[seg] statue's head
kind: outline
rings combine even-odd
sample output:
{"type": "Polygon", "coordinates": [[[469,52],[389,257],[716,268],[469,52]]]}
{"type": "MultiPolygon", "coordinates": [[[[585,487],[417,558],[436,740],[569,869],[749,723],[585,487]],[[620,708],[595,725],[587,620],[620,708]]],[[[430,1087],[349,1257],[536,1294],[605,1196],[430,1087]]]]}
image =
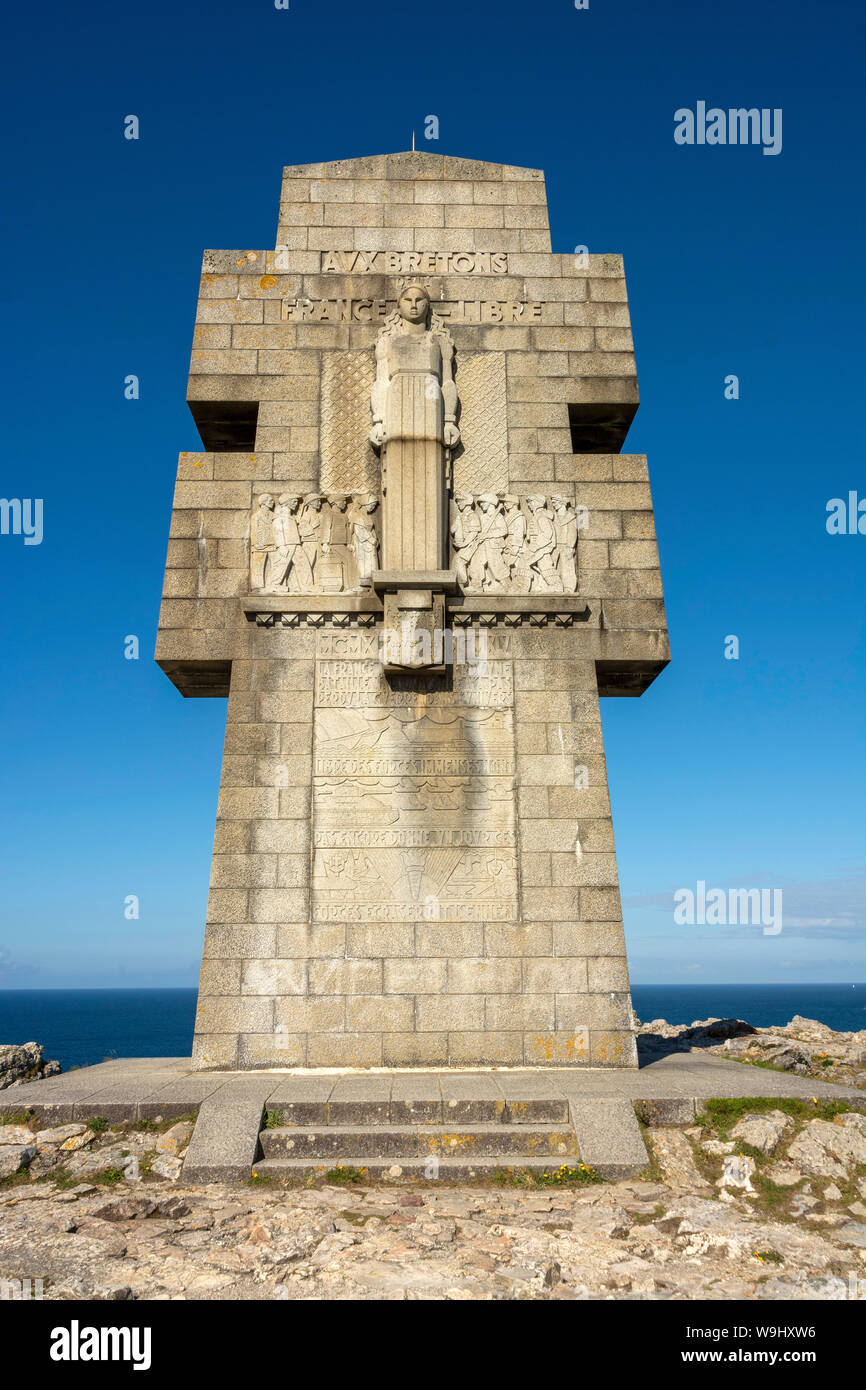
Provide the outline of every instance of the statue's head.
{"type": "Polygon", "coordinates": [[[312,510],[317,511],[321,510],[323,497],[319,494],[312,493],[306,495],[304,499],[305,507],[312,510]]]}
{"type": "Polygon", "coordinates": [[[300,496],[289,494],[281,494],[278,499],[280,506],[286,508],[291,512],[296,511],[301,501],[300,496]]]}
{"type": "Polygon", "coordinates": [[[430,309],[430,298],[426,289],[421,283],[409,283],[401,290],[398,301],[398,311],[401,318],[410,323],[417,324],[426,322],[430,309]]]}
{"type": "Polygon", "coordinates": [[[260,508],[265,511],[274,510],[275,504],[273,496],[269,494],[263,494],[259,496],[258,501],[260,508]]]}

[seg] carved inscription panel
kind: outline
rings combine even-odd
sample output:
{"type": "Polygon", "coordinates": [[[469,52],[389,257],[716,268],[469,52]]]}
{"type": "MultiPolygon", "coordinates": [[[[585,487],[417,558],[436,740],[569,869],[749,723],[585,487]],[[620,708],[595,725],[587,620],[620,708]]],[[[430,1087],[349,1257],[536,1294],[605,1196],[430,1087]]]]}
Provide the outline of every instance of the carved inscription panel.
{"type": "MultiPolygon", "coordinates": [[[[411,676],[387,676],[378,655],[367,660],[353,661],[324,659],[316,663],[316,707],[355,708],[384,705],[392,708],[419,707],[418,679],[411,676]]],[[[435,707],[460,705],[472,708],[508,707],[513,699],[512,662],[488,658],[473,664],[455,665],[452,674],[436,677],[424,677],[424,706],[435,707]]],[[[455,643],[462,639],[459,631],[455,643]]]]}
{"type": "MultiPolygon", "coordinates": [[[[396,306],[397,299],[373,298],[355,298],[343,296],[331,298],[290,298],[281,300],[281,319],[293,323],[371,323],[382,324],[396,306]]],[[[435,300],[435,311],[441,318],[453,323],[499,325],[506,324],[538,324],[543,322],[545,305],[539,301],[527,301],[484,299],[435,300]]]]}
{"type": "Polygon", "coordinates": [[[517,882],[512,661],[501,658],[486,661],[487,673],[466,674],[422,691],[412,676],[389,683],[364,642],[338,657],[325,656],[325,635],[318,661],[313,762],[313,920],[379,923],[510,921],[517,918],[517,882]]]}
{"type": "Polygon", "coordinates": [[[478,274],[485,275],[508,274],[508,254],[498,252],[443,252],[355,251],[323,250],[321,254],[321,272],[345,275],[364,273],[400,275],[453,274],[457,275],[478,274]]]}

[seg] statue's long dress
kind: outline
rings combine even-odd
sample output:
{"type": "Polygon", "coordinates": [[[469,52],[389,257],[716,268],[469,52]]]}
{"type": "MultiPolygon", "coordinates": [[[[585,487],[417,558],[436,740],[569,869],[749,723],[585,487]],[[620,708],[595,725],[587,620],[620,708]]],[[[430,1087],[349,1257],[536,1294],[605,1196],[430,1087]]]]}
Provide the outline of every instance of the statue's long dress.
{"type": "Polygon", "coordinates": [[[437,570],[444,567],[447,507],[445,483],[444,412],[441,387],[442,357],[437,339],[428,332],[422,335],[400,334],[388,342],[389,383],[385,415],[386,441],[384,448],[383,550],[382,567],[386,570],[437,570]]]}

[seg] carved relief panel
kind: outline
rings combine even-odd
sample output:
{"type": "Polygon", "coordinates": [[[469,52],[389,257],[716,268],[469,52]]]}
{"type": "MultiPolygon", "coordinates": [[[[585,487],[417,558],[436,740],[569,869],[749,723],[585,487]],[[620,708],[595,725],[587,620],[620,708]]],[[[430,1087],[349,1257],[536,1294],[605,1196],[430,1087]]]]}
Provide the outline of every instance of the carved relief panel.
{"type": "Polygon", "coordinates": [[[575,593],[577,589],[577,543],[582,513],[567,497],[534,495],[524,498],[507,494],[457,492],[452,503],[450,532],[458,583],[465,593],[575,593]]]}
{"type": "Polygon", "coordinates": [[[316,709],[313,769],[313,914],[316,921],[407,923],[422,921],[510,921],[517,916],[517,879],[514,798],[513,716],[511,711],[439,705],[316,709]]]}
{"type": "Polygon", "coordinates": [[[370,589],[373,571],[378,567],[379,545],[377,522],[378,498],[368,493],[338,494],[274,495],[265,493],[258,497],[252,514],[250,532],[250,591],[271,594],[360,593],[370,589]]]}

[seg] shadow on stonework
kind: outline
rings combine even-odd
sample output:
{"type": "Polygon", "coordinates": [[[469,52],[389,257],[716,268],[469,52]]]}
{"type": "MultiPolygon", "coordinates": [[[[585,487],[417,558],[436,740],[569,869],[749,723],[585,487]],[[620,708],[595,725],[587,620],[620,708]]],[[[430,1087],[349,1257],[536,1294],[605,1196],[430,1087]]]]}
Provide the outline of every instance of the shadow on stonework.
{"type": "Polygon", "coordinates": [[[648,1031],[638,1031],[636,1038],[639,1067],[647,1066],[673,1053],[681,1053],[696,1049],[713,1047],[729,1038],[755,1034],[758,1030],[743,1020],[735,1019],[708,1019],[688,1025],[672,1025],[663,1020],[654,1020],[649,1024],[638,1026],[648,1031]]]}

